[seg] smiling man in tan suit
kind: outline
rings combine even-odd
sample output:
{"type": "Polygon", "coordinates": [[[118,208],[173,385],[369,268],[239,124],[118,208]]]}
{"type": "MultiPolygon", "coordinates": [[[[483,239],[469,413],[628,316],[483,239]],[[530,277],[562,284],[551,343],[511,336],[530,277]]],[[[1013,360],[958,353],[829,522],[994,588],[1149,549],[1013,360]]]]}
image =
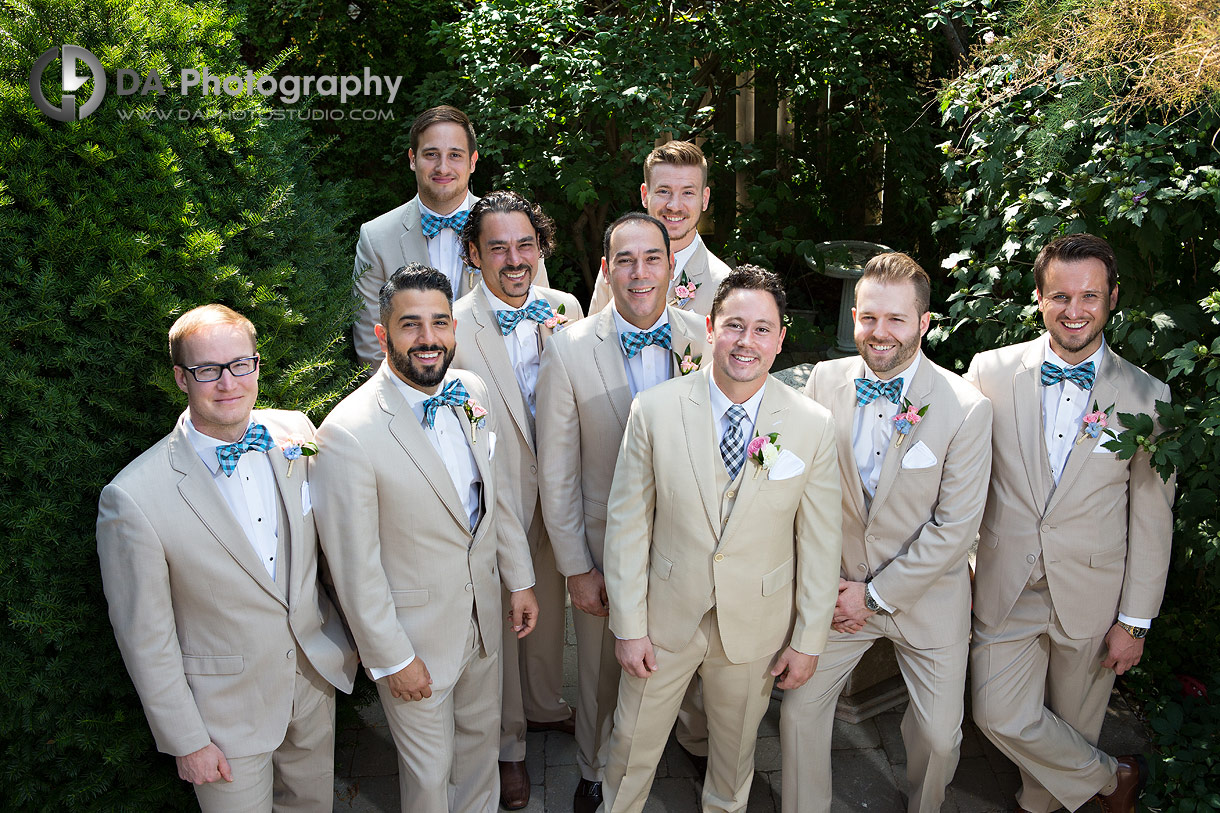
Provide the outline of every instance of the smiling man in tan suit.
{"type": "Polygon", "coordinates": [[[1103,329],[1118,300],[1116,259],[1107,242],[1086,233],[1060,237],[1045,247],[1035,261],[1036,296],[1047,333],[1033,341],[976,355],[966,376],[994,403],[994,464],[977,557],[971,662],[974,717],[980,728],[1021,770],[1019,810],[1042,813],[1064,806],[1075,811],[1095,795],[1106,813],[1133,813],[1145,773],[1142,757],[1113,757],[1095,748],[1115,677],[1139,662],[1148,628],[1159,611],[1170,557],[1174,481],[1162,482],[1143,449],[1125,461],[1104,446],[1111,438],[1085,415],[1107,414],[1108,430],[1117,434],[1119,413],[1155,415],[1155,403],[1170,400],[1169,387],[1116,355],[1104,341],[1103,329]]]}
{"type": "Polygon", "coordinates": [[[528,640],[518,641],[508,630],[503,651],[504,683],[500,762],[502,806],[513,811],[528,805],[531,784],[525,766],[527,729],[550,729],[573,733],[573,712],[562,698],[565,600],[564,585],[547,538],[538,496],[538,465],[535,427],[536,393],[542,349],[553,333],[583,316],[577,300],[569,294],[534,284],[536,271],[553,246],[554,224],[538,207],[514,192],[496,191],[475,203],[462,234],[466,261],[481,272],[481,282],[453,306],[458,331],[455,364],[478,375],[490,385],[491,408],[502,420],[497,469],[519,524],[526,530],[532,556],[540,613],[539,626],[528,640]]]}
{"type": "Polygon", "coordinates": [[[604,789],[606,811],[642,811],[667,738],[692,675],[700,673],[708,716],[709,758],[701,805],[709,813],[745,810],[753,773],[757,730],[776,680],[785,689],[797,688],[812,675],[828,635],[837,591],[841,532],[840,490],[833,421],[826,409],[767,375],[784,337],[785,295],[777,274],[746,265],[731,273],[720,286],[707,323],[713,358],[711,367],[641,392],[632,405],[610,491],[604,555],[606,587],[617,659],[623,669],[604,789]]]}
{"type": "Polygon", "coordinates": [[[892,640],[911,699],[901,726],[906,753],[910,813],[939,812],[959,759],[970,619],[970,584],[967,557],[982,518],[991,461],[991,404],[963,379],[932,363],[921,351],[921,340],[929,328],[930,279],[919,265],[903,253],[885,253],[871,259],[856,287],[855,342],[861,355],[817,364],[804,391],[834,415],[843,492],[843,560],[833,632],[822,654],[817,672],[803,687],[785,692],[781,713],[781,748],[783,759],[783,810],[787,813],[812,813],[831,810],[831,736],[836,702],[853,668],[878,638],[892,640]],[[901,419],[909,406],[921,420],[901,419]]]}
{"type": "MultiPolygon", "coordinates": [[[[358,358],[374,372],[384,356],[374,331],[378,316],[380,289],[394,270],[414,262],[439,269],[449,279],[455,298],[461,298],[478,284],[478,270],[464,263],[460,235],[469,211],[478,198],[468,190],[478,157],[476,135],[470,119],[459,109],[443,104],[424,111],[411,123],[408,158],[417,180],[417,194],[413,199],[361,225],[354,265],[354,292],[364,303],[353,331],[353,344],[358,358]]],[[[538,268],[538,284],[547,284],[545,267],[538,268]]]]}
{"type": "Polygon", "coordinates": [[[255,410],[259,369],[255,328],[248,319],[219,304],[187,311],[171,328],[169,344],[176,382],[189,402],[173,431],[126,467],[101,493],[96,536],[104,586],[116,638],[159,749],[175,756],[180,778],[193,783],[202,811],[330,811],[333,801],[335,686],[350,693],[357,661],[338,611],[318,583],[318,560],[306,459],[290,459],[312,440],[313,426],[302,412],[255,410]]]}
{"type": "Polygon", "coordinates": [[[606,508],[619,448],[633,396],[655,384],[690,373],[711,356],[704,319],[665,304],[672,263],[668,235],[662,223],[643,213],[630,213],[613,222],[605,233],[602,272],[609,278],[614,305],[558,334],[547,345],[538,379],[538,434],[547,441],[539,446],[539,488],[543,511],[559,572],[566,576],[574,612],[579,690],[576,713],[577,762],[581,774],[573,804],[574,813],[592,813],[601,801],[606,759],[620,672],[614,653],[614,636],[609,630],[603,559],[606,508]]]}
{"type": "MultiPolygon", "coordinates": [[[[701,149],[695,143],[675,140],[654,149],[644,161],[644,181],[640,186],[641,201],[647,213],[662,222],[668,231],[675,261],[668,287],[668,305],[704,316],[708,315],[719,284],[730,271],[729,267],[709,251],[698,232],[698,222],[710,203],[707,161],[701,149]]],[[[589,309],[590,315],[600,311],[613,299],[604,268],[597,278],[589,309]]]]}
{"type": "Polygon", "coordinates": [[[486,388],[475,374],[450,369],[455,341],[448,280],[435,269],[414,265],[397,270],[382,289],[377,334],[387,358],[370,380],[336,406],[318,430],[316,509],[320,541],[330,560],[338,598],[347,615],[363,663],[375,681],[398,753],[401,806],[404,813],[483,813],[495,809],[499,783],[495,765],[500,704],[501,582],[511,591],[509,621],[516,635],[528,635],[538,617],[528,545],[493,462],[499,425],[486,388]]]}

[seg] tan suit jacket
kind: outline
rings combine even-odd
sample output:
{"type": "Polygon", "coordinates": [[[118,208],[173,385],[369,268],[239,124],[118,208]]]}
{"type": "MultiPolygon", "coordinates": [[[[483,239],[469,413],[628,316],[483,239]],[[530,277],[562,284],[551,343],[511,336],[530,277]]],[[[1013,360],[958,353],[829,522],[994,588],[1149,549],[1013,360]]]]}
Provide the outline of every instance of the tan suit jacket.
{"type": "MultiPolygon", "coordinates": [[[[691,256],[683,270],[687,276],[689,282],[697,285],[696,296],[680,305],[671,299],[670,305],[704,316],[709,315],[714,298],[719,285],[731,270],[726,264],[710,252],[701,240],[700,245],[691,256]]],[[[600,312],[613,299],[605,273],[599,273],[595,284],[595,288],[588,310],[589,314],[600,312]]]]}
{"type": "Polygon", "coordinates": [[[633,402],[610,492],[604,556],[611,630],[622,639],[649,637],[655,646],[676,652],[690,642],[705,613],[714,607],[725,654],[733,664],[765,658],[788,644],[801,653],[819,654],[826,642],[837,593],[842,516],[833,420],[824,408],[772,377],[768,380],[755,427],[757,435],[779,432],[779,444],[802,460],[804,472],[783,481],[752,476],[755,464],[748,460],[733,510],[722,530],[716,466],[723,467],[718,448],[719,434],[710,406],[708,368],[641,392],[633,402]]]}
{"type": "Polygon", "coordinates": [[[965,381],[923,357],[905,395],[917,409],[930,406],[923,420],[914,426],[901,445],[887,448],[874,499],[866,510],[863,488],[851,445],[857,405],[854,379],[865,377],[865,362],[857,356],[819,363],[806,384],[805,393],[829,409],[835,420],[843,497],[843,578],[855,581],[871,580],[878,595],[896,610],[892,620],[908,644],[919,649],[944,647],[967,639],[970,623],[970,584],[967,556],[981,522],[991,462],[992,405],[965,381]],[[927,467],[911,468],[917,458],[910,451],[921,442],[936,459],[927,467]]]}
{"type": "MultiPolygon", "coordinates": [[[[632,399],[623,352],[611,307],[562,331],[547,345],[539,376],[537,407],[538,435],[546,440],[539,449],[539,488],[546,525],[560,572],[566,577],[586,573],[594,567],[603,569],[603,549],[608,501],[621,439],[626,427],[632,399]]],[[[690,346],[692,355],[710,363],[711,355],[704,318],[670,306],[671,345],[678,354],[690,346]]],[[[671,378],[682,377],[675,360],[671,378]]]]}
{"type": "MultiPolygon", "coordinates": [[[[355,652],[338,612],[318,583],[318,559],[313,516],[302,502],[310,467],[306,459],[297,460],[291,471],[278,447],[267,452],[283,512],[288,583],[287,597],[272,580],[189,439],[184,412],[172,432],[122,470],[101,492],[96,537],[103,581],[116,638],[160,751],[181,757],[214,742],[228,758],[268,753],[280,746],[292,716],[298,657],[304,657],[327,682],[350,693],[356,666],[355,652]]],[[[313,437],[313,426],[301,412],[257,409],[252,416],[279,440],[291,435],[313,437]]]]}
{"type": "MultiPolygon", "coordinates": [[[[491,460],[491,432],[499,432],[493,407],[471,446],[483,484],[483,515],[472,533],[464,506],[441,459],[395,383],[389,366],[384,363],[368,381],[337,405],[318,430],[314,474],[317,485],[315,503],[320,543],[328,555],[338,599],[348,618],[364,666],[387,669],[418,654],[438,685],[452,685],[458,676],[472,614],[477,616],[483,653],[497,653],[501,638],[501,580],[510,590],[528,587],[534,580],[523,532],[505,498],[491,460]]],[[[450,368],[445,382],[459,377],[472,399],[486,406],[490,400],[483,382],[470,372],[450,368]]],[[[462,408],[454,410],[467,433],[471,427],[462,408]]]]}
{"type": "MultiPolygon", "coordinates": [[[[974,614],[987,625],[998,626],[1008,615],[1042,555],[1051,599],[1066,632],[1072,639],[1103,636],[1120,612],[1135,618],[1155,618],[1159,612],[1170,556],[1174,479],[1163,482],[1142,450],[1126,461],[1099,447],[1109,439],[1088,440],[1074,447],[1055,489],[1043,434],[1040,375],[1047,337],[975,355],[966,377],[992,401],[994,413],[992,478],[977,554],[974,614]]],[[[1118,413],[1144,413],[1155,416],[1155,402],[1170,400],[1168,386],[1117,356],[1107,345],[1088,400],[1104,409],[1113,403],[1111,427],[1120,432],[1118,413]]]]}
{"type": "MultiPolygon", "coordinates": [[[[413,262],[431,266],[427,240],[423,235],[418,195],[406,203],[363,224],[360,229],[354,265],[354,294],[364,302],[353,330],[353,343],[358,359],[374,371],[384,356],[373,329],[379,320],[379,291],[394,271],[413,262]]],[[[480,279],[480,270],[466,266],[458,289],[452,292],[456,301],[475,287],[480,279]]],[[[544,263],[540,263],[536,278],[537,284],[544,285],[548,282],[544,263]]]]}

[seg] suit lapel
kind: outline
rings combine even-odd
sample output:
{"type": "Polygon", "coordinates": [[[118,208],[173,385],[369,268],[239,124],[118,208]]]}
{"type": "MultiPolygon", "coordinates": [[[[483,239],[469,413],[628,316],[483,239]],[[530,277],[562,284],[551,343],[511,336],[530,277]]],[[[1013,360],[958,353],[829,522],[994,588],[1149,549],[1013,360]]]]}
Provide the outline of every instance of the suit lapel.
{"type": "MultiPolygon", "coordinates": [[[[671,312],[670,317],[672,353],[677,357],[681,357],[689,346],[691,350],[692,357],[703,356],[703,364],[710,363],[710,355],[706,347],[706,335],[694,334],[687,332],[685,322],[674,317],[671,312]]],[[[677,360],[671,358],[671,378],[677,378],[682,376],[677,360]]],[[[677,309],[670,306],[673,311],[677,309]]]]}
{"type": "Polygon", "coordinates": [[[493,312],[481,285],[477,290],[473,313],[476,324],[475,342],[493,379],[495,387],[505,402],[517,430],[532,453],[536,450],[531,418],[517,382],[504,340],[493,312]]]}
{"type": "Polygon", "coordinates": [[[688,376],[689,388],[680,402],[682,425],[694,476],[710,528],[718,535],[720,527],[719,516],[719,495],[717,491],[714,467],[723,465],[718,449],[718,437],[715,417],[711,413],[709,379],[710,372],[706,369],[688,376]]]}
{"type": "MultiPolygon", "coordinates": [[[[720,539],[720,545],[729,538],[746,519],[751,505],[767,475],[753,461],[746,459],[737,498],[720,539]]],[[[784,421],[788,413],[788,407],[782,404],[777,388],[787,386],[776,380],[768,378],[766,391],[760,404],[754,431],[754,435],[746,439],[748,444],[753,436],[764,436],[774,432],[779,434],[777,441],[782,448],[784,444],[784,421]]]]}
{"type": "MultiPolygon", "coordinates": [[[[181,495],[215,539],[233,558],[243,570],[265,590],[286,606],[286,600],[267,572],[244,531],[218,489],[208,468],[204,465],[186,433],[185,416],[179,421],[169,445],[171,466],[183,476],[177,487],[181,495]]],[[[283,457],[278,449],[273,449],[269,454],[283,457]]]]}
{"type": "Polygon", "coordinates": [[[856,416],[856,404],[855,379],[864,376],[864,363],[861,361],[849,367],[847,377],[838,383],[837,387],[831,396],[831,411],[836,423],[836,443],[839,462],[849,474],[846,479],[855,486],[849,489],[849,498],[858,516],[864,519],[868,514],[865,504],[863,486],[856,463],[852,440],[856,416]]]}
{"type": "MultiPolygon", "coordinates": [[[[1055,509],[1072,487],[1093,450],[1098,444],[1106,442],[1104,435],[1097,439],[1087,439],[1078,445],[1073,445],[1058,484],[1047,506],[1045,516],[1055,509]]],[[[1095,401],[1102,410],[1111,405],[1117,403],[1118,388],[1115,374],[1118,368],[1107,345],[1107,352],[1102,355],[1101,368],[1097,374],[1093,388],[1088,397],[1085,410],[1090,412],[1095,401]]]]}
{"type": "Polygon", "coordinates": [[[1040,367],[1044,351],[1043,341],[1035,340],[1028,345],[1021,358],[1022,368],[1013,377],[1013,405],[1019,449],[1026,472],[1031,495],[1031,504],[1041,509],[1045,505],[1050,483],[1049,462],[1046,454],[1043,425],[1040,383],[1040,367]]]}
{"type": "MultiPolygon", "coordinates": [[[[894,443],[898,435],[897,428],[893,430],[890,446],[887,450],[879,477],[877,489],[869,509],[869,518],[874,517],[891,492],[894,481],[901,466],[902,457],[918,440],[923,421],[913,426],[901,445],[895,447],[894,443]]],[[[917,411],[927,404],[932,389],[933,379],[929,360],[925,357],[920,360],[920,366],[907,391],[906,398],[917,411]]],[[[925,419],[936,420],[935,406],[931,405],[925,419]]]]}
{"type": "Polygon", "coordinates": [[[403,257],[407,262],[416,261],[426,261],[429,256],[427,240],[422,231],[420,203],[417,195],[407,205],[404,211],[402,224],[403,231],[400,237],[400,248],[403,257]]]}
{"type": "MultiPolygon", "coordinates": [[[[277,528],[277,534],[287,534],[282,537],[287,558],[288,576],[288,596],[290,603],[298,595],[302,594],[298,579],[302,577],[305,569],[301,565],[308,556],[300,549],[304,543],[305,535],[301,524],[303,515],[301,499],[301,489],[306,477],[307,463],[303,457],[298,459],[292,469],[292,477],[288,475],[288,463],[278,445],[267,453],[272,468],[274,480],[287,521],[287,528],[277,528]]],[[[257,410],[254,419],[258,420],[257,410]]]]}
{"type": "Polygon", "coordinates": [[[594,361],[613,410],[620,424],[620,430],[625,429],[632,400],[632,395],[626,372],[623,353],[620,345],[612,311],[606,307],[595,317],[597,321],[595,333],[599,341],[594,345],[593,352],[594,361]]]}

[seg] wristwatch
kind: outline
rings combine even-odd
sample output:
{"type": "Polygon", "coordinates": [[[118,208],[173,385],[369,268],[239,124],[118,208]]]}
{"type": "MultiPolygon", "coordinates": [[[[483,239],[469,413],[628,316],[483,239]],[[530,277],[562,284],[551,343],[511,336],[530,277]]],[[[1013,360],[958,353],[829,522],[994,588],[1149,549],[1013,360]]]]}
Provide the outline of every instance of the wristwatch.
{"type": "Polygon", "coordinates": [[[874,613],[884,613],[885,609],[878,603],[868,588],[869,584],[871,584],[871,580],[865,582],[865,605],[867,609],[874,613]]]}
{"type": "Polygon", "coordinates": [[[1118,625],[1134,638],[1138,640],[1143,639],[1147,636],[1148,632],[1147,628],[1135,626],[1118,620],[1118,625]]]}

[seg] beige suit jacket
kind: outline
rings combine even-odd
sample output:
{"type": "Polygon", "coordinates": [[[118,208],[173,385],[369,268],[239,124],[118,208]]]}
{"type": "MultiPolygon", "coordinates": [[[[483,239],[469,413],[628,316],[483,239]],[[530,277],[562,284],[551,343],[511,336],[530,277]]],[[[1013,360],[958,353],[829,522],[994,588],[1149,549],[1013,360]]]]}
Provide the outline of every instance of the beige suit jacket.
{"type": "Polygon", "coordinates": [[[800,458],[805,471],[782,481],[753,476],[755,463],[747,460],[735,506],[722,532],[716,466],[723,466],[718,447],[720,438],[710,406],[709,368],[640,392],[632,405],[610,491],[604,555],[611,630],[620,638],[633,639],[648,635],[655,646],[676,652],[689,643],[704,615],[714,606],[724,650],[731,663],[744,663],[765,657],[788,644],[801,653],[820,654],[827,639],[837,594],[842,516],[833,420],[825,409],[773,377],[768,380],[755,427],[759,436],[778,431],[780,445],[800,458]]]}
{"type": "MultiPolygon", "coordinates": [[[[1073,638],[1099,637],[1115,622],[1118,611],[1135,618],[1154,618],[1159,612],[1170,556],[1174,479],[1164,483],[1152,468],[1147,453],[1140,451],[1127,461],[1100,447],[1109,439],[1088,440],[1072,448],[1059,483],[1047,501],[1054,485],[1044,441],[1040,377],[1046,336],[1033,341],[975,355],[966,377],[992,401],[994,412],[992,478],[977,554],[974,612],[983,622],[996,627],[1008,616],[1041,554],[1051,597],[1065,631],[1073,638]]],[[[1113,403],[1111,427],[1120,432],[1118,413],[1144,413],[1155,416],[1155,402],[1170,400],[1169,387],[1116,355],[1107,345],[1089,399],[1104,409],[1113,403]]]]}
{"type": "MultiPolygon", "coordinates": [[[[431,266],[427,240],[422,231],[419,196],[363,224],[360,229],[354,265],[354,293],[364,303],[353,330],[353,343],[358,359],[374,371],[384,356],[373,329],[379,320],[379,292],[392,273],[412,262],[431,266]]],[[[466,265],[459,289],[452,292],[455,300],[465,295],[476,286],[480,279],[479,270],[466,265]]],[[[548,283],[544,262],[540,264],[536,277],[537,284],[544,285],[548,283]]]]}
{"type": "Polygon", "coordinates": [[[864,360],[857,356],[819,363],[813,370],[804,392],[829,409],[835,420],[843,499],[843,578],[855,581],[871,580],[878,595],[894,609],[893,622],[909,645],[921,649],[943,647],[966,640],[969,632],[971,595],[967,556],[981,523],[991,463],[992,408],[989,401],[960,377],[922,358],[906,396],[917,410],[927,405],[929,410],[899,446],[888,446],[874,498],[866,509],[863,489],[852,446],[856,409],[855,379],[866,376],[864,360]],[[929,466],[911,467],[929,458],[911,450],[922,444],[935,459],[929,466]]]}
{"type": "MultiPolygon", "coordinates": [[[[452,685],[458,675],[472,613],[477,616],[484,653],[497,652],[502,638],[501,581],[511,590],[526,588],[535,581],[523,532],[505,498],[491,460],[493,432],[500,433],[492,410],[471,446],[483,484],[483,515],[472,534],[468,516],[444,464],[396,384],[389,366],[384,363],[370,379],[336,406],[318,430],[314,472],[319,539],[331,566],[337,597],[349,621],[364,666],[385,669],[419,655],[436,683],[452,685]]],[[[444,383],[459,377],[471,397],[486,406],[489,396],[481,380],[471,373],[450,368],[444,383]]],[[[471,430],[463,408],[454,410],[466,432],[471,430]]]]}
{"type": "MultiPolygon", "coordinates": [[[[559,571],[566,577],[586,573],[594,567],[603,569],[603,549],[608,501],[616,460],[632,401],[623,352],[611,307],[605,309],[556,335],[546,346],[539,377],[537,403],[537,426],[540,439],[538,480],[543,513],[559,571]]],[[[711,355],[704,318],[672,307],[668,308],[673,351],[682,354],[689,345],[692,355],[710,364],[711,355]]],[[[682,377],[675,360],[671,378],[682,377]]]]}
{"type": "MultiPolygon", "coordinates": [[[[535,524],[535,516],[538,510],[538,462],[534,427],[535,419],[521,393],[497,320],[481,284],[454,305],[457,346],[454,365],[471,371],[490,384],[490,409],[499,416],[503,428],[497,449],[497,464],[503,486],[523,528],[528,532],[535,524]]],[[[559,328],[560,333],[572,328],[584,316],[577,300],[569,294],[552,289],[535,286],[535,292],[555,309],[562,304],[569,323],[559,328]]],[[[548,344],[554,331],[539,324],[538,331],[543,348],[548,344]]],[[[536,534],[543,527],[539,516],[536,534]]]]}
{"type": "MultiPolygon", "coordinates": [[[[709,315],[714,298],[719,285],[731,270],[726,264],[710,252],[701,240],[700,244],[683,269],[689,282],[698,286],[695,297],[680,304],[672,300],[669,305],[704,316],[709,315]]],[[[605,273],[599,273],[588,310],[589,314],[600,312],[613,299],[605,273]]]]}
{"type": "MultiPolygon", "coordinates": [[[[229,759],[274,751],[282,742],[292,715],[297,658],[304,657],[325,680],[350,693],[356,666],[355,652],[338,612],[318,583],[318,559],[313,516],[303,501],[309,469],[308,458],[297,460],[290,476],[287,463],[278,447],[267,452],[287,524],[285,540],[289,581],[287,598],[272,580],[189,439],[184,412],[173,431],[121,471],[101,492],[96,537],[104,587],[115,635],[160,751],[180,757],[214,742],[229,759]]],[[[257,409],[252,415],[279,440],[291,435],[313,437],[313,426],[301,412],[257,409]]]]}

